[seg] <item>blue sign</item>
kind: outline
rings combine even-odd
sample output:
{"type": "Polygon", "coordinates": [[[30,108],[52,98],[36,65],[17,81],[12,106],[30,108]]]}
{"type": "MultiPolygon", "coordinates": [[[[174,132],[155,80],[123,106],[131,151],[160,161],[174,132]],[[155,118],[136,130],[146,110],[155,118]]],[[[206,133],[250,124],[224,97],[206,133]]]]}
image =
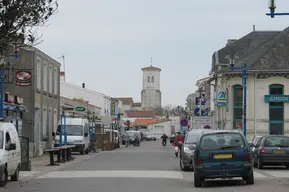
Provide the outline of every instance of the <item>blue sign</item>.
{"type": "Polygon", "coordinates": [[[289,95],[265,95],[264,97],[264,101],[268,103],[271,102],[289,102],[289,95]]]}
{"type": "Polygon", "coordinates": [[[188,120],[186,119],[184,119],[180,121],[181,126],[187,126],[188,124],[188,120]]]}

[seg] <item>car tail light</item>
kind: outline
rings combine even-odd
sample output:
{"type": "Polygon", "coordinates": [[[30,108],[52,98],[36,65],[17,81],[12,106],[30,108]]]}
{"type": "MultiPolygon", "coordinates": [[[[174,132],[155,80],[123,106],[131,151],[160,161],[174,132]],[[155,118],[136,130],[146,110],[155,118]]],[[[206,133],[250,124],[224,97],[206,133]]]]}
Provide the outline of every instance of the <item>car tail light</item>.
{"type": "Polygon", "coordinates": [[[213,154],[211,152],[209,155],[210,160],[211,159],[213,159],[213,154]]]}
{"type": "Polygon", "coordinates": [[[265,149],[263,148],[260,149],[260,154],[266,154],[265,149]]]}
{"type": "Polygon", "coordinates": [[[244,161],[252,161],[252,157],[251,154],[246,154],[244,158],[244,161]]]}
{"type": "Polygon", "coordinates": [[[235,157],[236,159],[236,152],[235,152],[232,154],[234,159],[235,157]]]}
{"type": "Polygon", "coordinates": [[[202,164],[202,160],[198,159],[195,160],[195,165],[201,165],[202,164]]]}

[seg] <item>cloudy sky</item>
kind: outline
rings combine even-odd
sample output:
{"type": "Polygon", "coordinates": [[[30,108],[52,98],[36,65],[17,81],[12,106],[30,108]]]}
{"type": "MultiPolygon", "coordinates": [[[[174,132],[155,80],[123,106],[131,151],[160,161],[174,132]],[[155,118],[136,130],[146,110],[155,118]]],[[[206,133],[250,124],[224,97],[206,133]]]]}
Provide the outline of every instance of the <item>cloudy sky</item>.
{"type": "MultiPolygon", "coordinates": [[[[211,59],[213,52],[225,46],[227,39],[240,38],[250,32],[255,24],[257,30],[280,30],[289,26],[289,15],[272,19],[265,15],[268,10],[268,0],[80,0],[59,0],[59,13],[49,20],[49,25],[41,29],[44,42],[38,47],[55,59],[64,54],[66,61],[66,81],[80,85],[85,81],[87,88],[115,97],[133,97],[135,101],[140,101],[142,85],[142,75],[141,68],[150,65],[150,58],[153,57],[153,65],[161,68],[162,104],[184,105],[187,95],[195,90],[195,82],[199,79],[207,76],[210,69],[211,59]]],[[[289,0],[277,0],[277,11],[289,12],[289,0]]]]}

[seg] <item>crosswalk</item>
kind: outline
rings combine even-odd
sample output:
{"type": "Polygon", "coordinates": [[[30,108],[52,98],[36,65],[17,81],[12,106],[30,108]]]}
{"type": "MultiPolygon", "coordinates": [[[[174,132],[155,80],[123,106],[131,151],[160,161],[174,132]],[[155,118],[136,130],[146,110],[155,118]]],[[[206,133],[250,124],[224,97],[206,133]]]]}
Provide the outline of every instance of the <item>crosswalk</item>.
{"type": "MultiPolygon", "coordinates": [[[[42,179],[65,178],[146,178],[175,179],[180,179],[189,180],[193,179],[193,172],[167,171],[159,171],[137,170],[93,170],[91,171],[53,171],[48,173],[41,176],[36,177],[36,179],[42,179]]],[[[264,179],[285,178],[289,178],[289,171],[285,170],[254,170],[254,179],[264,179]]]]}

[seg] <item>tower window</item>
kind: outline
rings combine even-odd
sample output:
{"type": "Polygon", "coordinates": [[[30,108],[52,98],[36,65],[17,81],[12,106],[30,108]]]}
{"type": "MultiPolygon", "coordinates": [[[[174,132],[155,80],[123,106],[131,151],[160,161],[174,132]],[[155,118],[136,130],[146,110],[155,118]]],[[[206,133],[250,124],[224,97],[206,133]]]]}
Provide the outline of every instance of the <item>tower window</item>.
{"type": "Polygon", "coordinates": [[[151,82],[154,83],[154,76],[151,77],[151,82]]]}
{"type": "Polygon", "coordinates": [[[150,76],[147,77],[147,82],[150,83],[150,76]]]}

